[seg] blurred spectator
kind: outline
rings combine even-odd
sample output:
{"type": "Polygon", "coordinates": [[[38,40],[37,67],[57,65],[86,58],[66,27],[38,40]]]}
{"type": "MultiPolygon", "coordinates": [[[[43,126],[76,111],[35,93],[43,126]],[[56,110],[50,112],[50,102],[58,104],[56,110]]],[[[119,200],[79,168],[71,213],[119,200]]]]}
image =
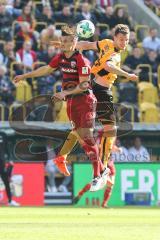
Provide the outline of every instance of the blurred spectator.
{"type": "Polygon", "coordinates": [[[35,61],[37,60],[37,56],[36,52],[32,50],[32,45],[31,41],[25,41],[23,45],[23,48],[18,50],[16,53],[16,60],[18,63],[22,63],[22,65],[26,71],[28,71],[32,70],[32,66],[35,61]]]}
{"type": "Polygon", "coordinates": [[[53,92],[54,84],[57,83],[58,79],[56,75],[57,74],[51,74],[53,75],[49,75],[45,77],[38,77],[37,80],[37,90],[38,94],[49,94],[53,95],[53,92]]]}
{"type": "Polygon", "coordinates": [[[30,24],[27,22],[23,22],[21,23],[21,27],[20,29],[15,36],[16,46],[16,50],[20,49],[21,48],[22,48],[24,40],[25,41],[30,41],[32,42],[32,46],[35,51],[37,48],[37,39],[35,34],[30,28],[30,24]]]}
{"type": "Polygon", "coordinates": [[[19,9],[15,8],[14,3],[14,1],[7,1],[6,6],[6,11],[10,13],[15,20],[21,13],[21,9],[19,9]]]}
{"type": "Polygon", "coordinates": [[[23,7],[21,15],[17,18],[17,21],[20,22],[28,22],[30,25],[31,29],[35,29],[36,23],[34,15],[32,11],[32,6],[28,4],[23,7]]]}
{"type": "Polygon", "coordinates": [[[48,64],[55,55],[59,53],[59,50],[57,49],[53,46],[49,46],[47,50],[47,51],[44,52],[40,51],[38,53],[38,60],[44,62],[46,62],[48,64]]]}
{"type": "Polygon", "coordinates": [[[125,60],[123,65],[123,69],[128,72],[132,73],[139,74],[140,70],[136,70],[137,65],[141,64],[142,62],[142,50],[140,48],[136,47],[134,47],[131,55],[128,56],[125,60]]]}
{"type": "Polygon", "coordinates": [[[49,0],[51,6],[54,12],[57,11],[61,11],[63,6],[64,2],[63,0],[49,0]]]}
{"type": "Polygon", "coordinates": [[[68,24],[74,23],[74,15],[72,14],[70,5],[64,4],[63,7],[62,11],[55,13],[55,20],[56,22],[60,22],[68,24]]]}
{"type": "Polygon", "coordinates": [[[78,13],[76,17],[76,23],[77,23],[82,20],[89,20],[93,22],[95,25],[97,21],[95,16],[91,11],[91,5],[90,7],[89,3],[85,2],[83,4],[82,2],[81,9],[81,13],[78,13]]]}
{"type": "Polygon", "coordinates": [[[107,6],[113,6],[114,0],[96,0],[96,5],[102,7],[100,8],[105,8],[107,6]]]}
{"type": "Polygon", "coordinates": [[[160,16],[160,2],[156,7],[156,14],[159,18],[160,16]]]}
{"type": "Polygon", "coordinates": [[[83,53],[85,57],[89,60],[89,64],[92,65],[97,58],[96,52],[92,50],[86,50],[88,51],[84,51],[83,53]]]}
{"type": "Polygon", "coordinates": [[[153,0],[144,0],[145,5],[149,8],[155,13],[156,11],[156,7],[154,3],[153,4],[153,0]]]}
{"type": "Polygon", "coordinates": [[[115,30],[114,28],[110,29],[109,33],[106,35],[106,37],[104,34],[106,33],[104,32],[102,33],[100,37],[101,40],[104,39],[104,37],[105,36],[105,38],[106,38],[114,40],[113,39],[113,38],[115,30]]]}
{"type": "Polygon", "coordinates": [[[132,54],[127,57],[124,62],[123,67],[124,70],[130,72],[130,73],[134,73],[139,75],[139,80],[142,81],[149,81],[148,72],[148,68],[144,67],[144,68],[142,67],[138,69],[136,69],[139,64],[143,64],[146,63],[146,56],[142,55],[142,51],[141,48],[137,47],[134,47],[132,51],[132,54]]]}
{"type": "Polygon", "coordinates": [[[129,44],[127,46],[126,50],[122,52],[122,56],[121,54],[122,58],[123,63],[124,61],[125,60],[127,56],[132,54],[133,48],[137,47],[138,45],[138,43],[135,31],[131,31],[130,33],[129,44]]]}
{"type": "Polygon", "coordinates": [[[39,12],[36,17],[37,21],[42,22],[46,22],[49,26],[49,24],[53,24],[55,21],[52,9],[50,6],[51,5],[44,5],[43,8],[42,12],[43,13],[39,12]]]}
{"type": "Polygon", "coordinates": [[[160,0],[153,0],[153,2],[155,5],[159,5],[160,4],[160,0]]]}
{"type": "Polygon", "coordinates": [[[59,39],[58,38],[57,32],[58,33],[60,32],[54,28],[56,27],[54,25],[50,25],[45,29],[43,29],[40,35],[40,40],[42,49],[45,50],[46,50],[50,42],[50,41],[55,40],[59,39]]]}
{"type": "Polygon", "coordinates": [[[137,46],[137,42],[138,44],[136,35],[135,31],[131,30],[133,31],[130,31],[129,45],[132,47],[133,47],[137,46]]]}
{"type": "Polygon", "coordinates": [[[115,20],[113,12],[114,14],[114,10],[112,6],[107,6],[105,9],[105,13],[101,13],[100,16],[99,21],[100,23],[104,23],[108,24],[110,29],[114,27],[115,25],[115,20]]]}
{"type": "Polygon", "coordinates": [[[9,104],[13,103],[14,99],[13,93],[15,89],[15,86],[14,85],[6,75],[7,70],[5,66],[1,65],[0,66],[0,100],[8,104],[9,104]]]}
{"type": "MultiPolygon", "coordinates": [[[[157,74],[158,66],[159,66],[158,55],[156,51],[151,50],[151,51],[148,52],[145,58],[144,63],[146,64],[150,64],[152,69],[152,83],[156,86],[158,86],[158,72],[157,74]]],[[[146,74],[148,75],[149,73],[147,70],[146,74]]],[[[149,75],[147,78],[149,79],[149,75]]]]}
{"type": "Polygon", "coordinates": [[[22,0],[14,0],[14,4],[13,2],[14,5],[13,5],[15,9],[17,9],[21,10],[24,4],[23,2],[25,2],[24,0],[22,3],[22,0]]]}
{"type": "Polygon", "coordinates": [[[9,40],[12,38],[12,32],[11,30],[12,24],[13,18],[12,20],[12,15],[8,12],[7,11],[5,7],[5,3],[1,2],[0,3],[0,39],[9,40]]]}
{"type": "Polygon", "coordinates": [[[128,151],[126,147],[122,146],[120,140],[117,138],[115,142],[115,146],[114,144],[111,155],[111,159],[115,162],[127,162],[128,160],[128,151]]]}
{"type": "Polygon", "coordinates": [[[130,29],[132,29],[132,27],[133,27],[131,23],[132,21],[131,17],[129,16],[127,10],[124,8],[116,8],[115,12],[114,13],[115,21],[115,25],[119,24],[122,23],[120,24],[125,24],[129,26],[130,29]]]}
{"type": "Polygon", "coordinates": [[[11,63],[15,61],[16,59],[15,53],[14,50],[14,41],[7,41],[4,46],[4,48],[3,52],[0,53],[0,65],[5,65],[9,70],[10,68],[11,63]]]}
{"type": "Polygon", "coordinates": [[[158,37],[157,36],[158,33],[156,28],[151,28],[149,32],[149,36],[148,36],[145,38],[144,39],[142,44],[143,48],[147,51],[148,50],[160,51],[160,38],[158,37]]]}
{"type": "Polygon", "coordinates": [[[149,162],[150,160],[150,156],[147,149],[143,146],[140,138],[138,137],[137,136],[134,140],[133,147],[129,148],[129,161],[133,162],[137,161],[135,162],[149,162]]]}
{"type": "MultiPolygon", "coordinates": [[[[10,157],[10,153],[9,148],[8,139],[5,133],[1,132],[0,133],[0,177],[3,182],[5,187],[6,193],[8,200],[8,206],[13,206],[17,207],[21,205],[12,199],[13,197],[13,193],[11,191],[11,178],[13,167],[14,166],[13,162],[9,162],[7,167],[5,162],[6,158],[6,154],[8,159],[10,157]]],[[[2,185],[2,182],[1,183],[2,185]]],[[[2,197],[3,199],[3,196],[2,197]]]]}
{"type": "MultiPolygon", "coordinates": [[[[132,103],[132,107],[134,108],[134,113],[133,118],[134,116],[134,121],[138,121],[138,114],[137,107],[133,105],[137,103],[138,90],[136,84],[130,81],[131,82],[123,83],[125,82],[120,82],[117,87],[119,95],[118,98],[118,102],[126,104],[129,108],[129,103],[132,103]]],[[[122,105],[121,106],[121,121],[132,121],[132,114],[130,110],[126,107],[122,105]]]]}
{"type": "MultiPolygon", "coordinates": [[[[40,77],[37,79],[38,93],[39,94],[53,94],[53,87],[56,82],[60,79],[61,79],[61,75],[60,71],[57,70],[57,71],[50,75],[44,77],[40,77]]],[[[38,56],[38,61],[44,62],[48,64],[55,55],[59,53],[59,50],[57,49],[53,46],[49,46],[47,50],[45,51],[39,51],[38,56]]]]}

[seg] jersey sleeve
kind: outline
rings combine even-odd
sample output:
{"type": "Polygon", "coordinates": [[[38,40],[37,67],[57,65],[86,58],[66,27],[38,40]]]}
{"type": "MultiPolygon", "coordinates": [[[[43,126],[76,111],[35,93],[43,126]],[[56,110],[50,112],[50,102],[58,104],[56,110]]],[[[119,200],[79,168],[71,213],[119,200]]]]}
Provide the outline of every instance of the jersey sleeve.
{"type": "Polygon", "coordinates": [[[85,58],[80,54],[79,55],[77,59],[77,64],[78,72],[79,76],[89,76],[91,71],[91,69],[90,65],[89,60],[85,58]]]}
{"type": "Polygon", "coordinates": [[[108,45],[109,43],[108,39],[103,39],[105,40],[97,41],[97,48],[99,52],[104,48],[104,46],[108,45]]]}
{"type": "Polygon", "coordinates": [[[60,61],[61,57],[61,54],[57,54],[56,56],[52,58],[53,59],[49,62],[49,66],[53,68],[58,68],[59,66],[60,61]]]}
{"type": "Polygon", "coordinates": [[[120,54],[114,53],[112,54],[111,54],[110,58],[105,62],[111,62],[115,65],[119,64],[121,60],[120,54]]]}

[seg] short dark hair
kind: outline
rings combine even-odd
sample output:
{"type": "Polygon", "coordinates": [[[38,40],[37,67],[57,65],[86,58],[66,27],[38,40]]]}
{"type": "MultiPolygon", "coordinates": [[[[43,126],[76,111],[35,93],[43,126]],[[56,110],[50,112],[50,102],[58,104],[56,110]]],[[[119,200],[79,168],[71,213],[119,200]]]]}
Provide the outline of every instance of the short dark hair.
{"type": "Polygon", "coordinates": [[[75,36],[76,34],[76,30],[74,26],[72,25],[64,25],[64,27],[63,25],[61,29],[62,33],[62,36],[75,36]]]}
{"type": "Polygon", "coordinates": [[[130,31],[128,26],[123,24],[119,24],[115,26],[115,29],[114,36],[118,35],[120,33],[124,35],[130,34],[129,33],[130,31]]]}

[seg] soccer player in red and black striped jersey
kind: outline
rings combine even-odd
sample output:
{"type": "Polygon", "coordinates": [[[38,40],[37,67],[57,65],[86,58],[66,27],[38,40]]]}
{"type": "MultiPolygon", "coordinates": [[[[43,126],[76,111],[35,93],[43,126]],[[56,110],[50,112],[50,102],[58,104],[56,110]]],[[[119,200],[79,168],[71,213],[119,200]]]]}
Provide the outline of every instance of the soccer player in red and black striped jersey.
{"type": "MultiPolygon", "coordinates": [[[[62,52],[54,57],[48,65],[39,68],[31,72],[16,76],[13,82],[17,83],[22,80],[26,78],[30,78],[43,76],[51,73],[59,68],[62,72],[63,76],[62,87],[62,91],[54,94],[54,98],[60,100],[67,100],[67,112],[68,116],[74,127],[74,131],[75,131],[78,137],[80,143],[93,164],[94,177],[91,183],[91,187],[90,191],[96,191],[103,187],[105,184],[104,178],[108,177],[100,174],[105,171],[104,167],[99,157],[99,151],[98,146],[95,141],[93,135],[93,131],[95,120],[96,102],[97,102],[95,97],[91,90],[89,81],[90,79],[90,67],[88,61],[77,51],[75,51],[75,47],[77,42],[74,29],[68,26],[64,26],[62,30],[61,45],[62,52]]],[[[55,162],[59,169],[65,168],[65,159],[59,155],[55,162]]],[[[70,173],[66,173],[66,175],[70,173]]]]}

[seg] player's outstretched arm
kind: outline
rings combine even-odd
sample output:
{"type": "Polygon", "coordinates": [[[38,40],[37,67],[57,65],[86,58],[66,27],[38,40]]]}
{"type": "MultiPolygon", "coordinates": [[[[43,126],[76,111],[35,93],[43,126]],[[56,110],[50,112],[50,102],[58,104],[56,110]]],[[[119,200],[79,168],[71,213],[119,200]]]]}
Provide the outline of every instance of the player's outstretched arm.
{"type": "MultiPolygon", "coordinates": [[[[77,41],[76,48],[76,49],[81,51],[86,50],[97,50],[97,42],[96,42],[80,41],[78,43],[77,41]]],[[[61,48],[61,41],[51,41],[50,44],[51,45],[55,47],[56,48],[62,49],[61,48]]]]}
{"type": "Polygon", "coordinates": [[[56,69],[54,69],[48,65],[41,67],[35,70],[21,75],[17,75],[14,79],[14,81],[13,79],[14,83],[16,83],[20,82],[20,81],[25,79],[28,78],[38,77],[47,75],[54,71],[56,69]]]}
{"type": "Polygon", "coordinates": [[[138,76],[134,74],[131,74],[114,65],[111,61],[107,61],[109,62],[106,62],[105,69],[106,70],[111,73],[121,76],[123,76],[129,80],[133,81],[137,81],[138,80],[138,76]]]}
{"type": "Polygon", "coordinates": [[[93,42],[83,41],[79,41],[78,43],[77,41],[76,48],[78,50],[82,50],[80,51],[85,50],[98,50],[97,47],[97,42],[93,42]]]}

